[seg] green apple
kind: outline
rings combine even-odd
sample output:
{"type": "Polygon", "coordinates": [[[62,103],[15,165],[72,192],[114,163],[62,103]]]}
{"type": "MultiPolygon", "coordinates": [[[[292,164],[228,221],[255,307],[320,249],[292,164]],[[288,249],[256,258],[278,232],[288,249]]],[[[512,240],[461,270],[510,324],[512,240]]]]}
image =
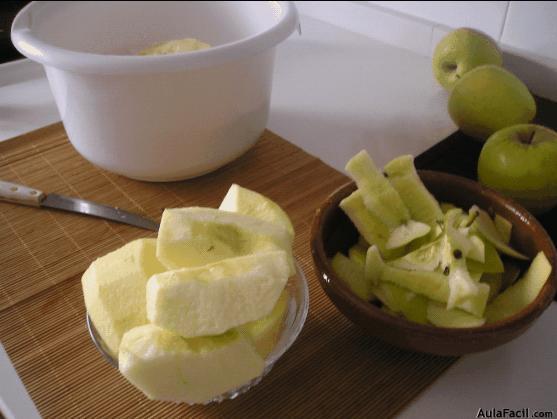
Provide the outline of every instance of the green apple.
{"type": "Polygon", "coordinates": [[[496,44],[492,39],[478,31],[467,28],[459,28],[446,35],[438,44],[435,49],[432,62],[434,74],[437,80],[445,89],[450,90],[459,79],[466,73],[476,67],[487,64],[502,65],[502,56],[496,44]]]}
{"type": "Polygon", "coordinates": [[[487,140],[482,149],[478,163],[478,177],[481,183],[515,199],[534,213],[539,213],[549,209],[557,204],[557,132],[542,126],[531,124],[521,124],[509,127],[496,132],[487,140]]]}
{"type": "Polygon", "coordinates": [[[514,75],[501,67],[494,65],[482,65],[468,72],[454,85],[449,97],[448,108],[450,116],[457,126],[466,134],[483,140],[502,128],[531,121],[536,113],[536,105],[533,97],[523,83],[514,75]]]}

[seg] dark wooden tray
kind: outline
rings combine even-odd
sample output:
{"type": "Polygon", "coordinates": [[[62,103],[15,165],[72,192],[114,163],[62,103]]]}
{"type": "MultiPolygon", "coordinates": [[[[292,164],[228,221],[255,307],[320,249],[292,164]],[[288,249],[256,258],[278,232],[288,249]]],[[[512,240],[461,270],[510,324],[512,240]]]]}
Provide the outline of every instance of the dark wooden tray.
{"type": "MultiPolygon", "coordinates": [[[[454,174],[477,180],[477,163],[483,144],[459,131],[457,131],[445,139],[416,157],[415,162],[417,169],[423,169],[436,170],[454,174]]],[[[536,96],[537,108],[537,115],[534,122],[551,128],[557,131],[557,103],[536,96]]],[[[557,207],[537,218],[545,228],[556,245],[557,243],[557,207]]],[[[555,162],[555,170],[557,170],[557,162],[555,162]]]]}

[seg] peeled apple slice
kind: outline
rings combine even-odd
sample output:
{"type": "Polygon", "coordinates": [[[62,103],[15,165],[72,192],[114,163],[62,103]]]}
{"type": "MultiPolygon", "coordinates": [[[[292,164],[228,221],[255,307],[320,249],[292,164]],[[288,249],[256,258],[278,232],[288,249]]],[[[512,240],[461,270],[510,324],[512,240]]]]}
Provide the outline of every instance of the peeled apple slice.
{"type": "Polygon", "coordinates": [[[477,230],[482,236],[496,247],[501,252],[517,259],[528,260],[529,258],[513,249],[508,245],[500,235],[494,223],[486,212],[474,205],[470,210],[470,213],[477,212],[478,214],[473,224],[477,230]]]}
{"type": "Polygon", "coordinates": [[[113,356],[117,354],[121,339],[124,333],[134,327],[147,323],[145,287],[150,275],[166,270],[155,256],[156,239],[147,238],[133,241],[118,249],[94,261],[85,272],[82,277],[82,284],[85,303],[89,315],[98,333],[113,356]]]}
{"type": "Polygon", "coordinates": [[[280,226],[286,229],[293,238],[294,235],[294,229],[290,219],[283,209],[273,201],[258,193],[242,187],[236,184],[232,184],[218,209],[233,212],[251,216],[280,226]]]}
{"type": "Polygon", "coordinates": [[[174,269],[201,266],[219,261],[228,258],[248,255],[254,253],[281,250],[285,251],[288,256],[289,272],[292,276],[295,272],[294,260],[291,253],[292,237],[284,228],[251,216],[208,208],[193,207],[189,208],[167,209],[163,213],[157,241],[157,256],[168,269],[174,269]]]}
{"type": "Polygon", "coordinates": [[[435,326],[449,328],[469,328],[482,326],[485,322],[485,318],[474,316],[464,311],[457,309],[448,310],[444,305],[434,301],[430,301],[427,308],[427,320],[435,326]]]}
{"type": "Polygon", "coordinates": [[[288,291],[284,290],[281,294],[271,313],[264,317],[241,326],[239,326],[237,330],[247,336],[254,345],[257,351],[263,358],[267,358],[274,348],[281,331],[282,323],[286,315],[288,308],[288,291]]]}
{"type": "Polygon", "coordinates": [[[362,299],[367,301],[371,299],[373,296],[371,289],[371,284],[365,279],[364,272],[364,267],[353,261],[341,253],[337,253],[331,260],[331,264],[334,271],[342,281],[344,281],[355,294],[362,299]]]}
{"type": "Polygon", "coordinates": [[[151,323],[186,337],[204,336],[221,334],[232,328],[268,315],[276,303],[287,282],[289,275],[287,256],[284,251],[275,251],[222,260],[216,263],[194,268],[184,268],[152,275],[147,284],[147,317],[151,323]]]}
{"type": "Polygon", "coordinates": [[[509,317],[521,311],[534,301],[551,274],[552,268],[547,258],[543,252],[539,252],[534,259],[526,273],[513,285],[508,288],[496,297],[487,307],[486,312],[487,322],[491,323],[509,317]]]}
{"type": "Polygon", "coordinates": [[[405,223],[397,227],[392,231],[386,244],[386,249],[393,249],[402,247],[418,238],[423,237],[431,231],[431,227],[427,224],[426,224],[412,220],[410,220],[405,223]]]}
{"type": "Polygon", "coordinates": [[[246,337],[234,330],[220,336],[202,337],[187,339],[148,323],[128,331],[123,337],[118,359],[119,369],[123,376],[146,395],[149,399],[176,402],[184,402],[190,404],[207,402],[215,397],[244,385],[261,374],[264,368],[264,361],[246,337]]]}
{"type": "Polygon", "coordinates": [[[443,219],[443,214],[438,202],[427,189],[419,177],[415,169],[413,156],[409,155],[403,155],[392,160],[383,168],[388,177],[390,183],[398,193],[410,213],[412,219],[429,225],[433,227],[437,221],[443,219]]]}
{"type": "Polygon", "coordinates": [[[362,195],[365,206],[384,224],[390,229],[394,228],[410,219],[410,215],[399,194],[378,169],[368,153],[364,149],[349,160],[345,168],[356,183],[362,195]]]}

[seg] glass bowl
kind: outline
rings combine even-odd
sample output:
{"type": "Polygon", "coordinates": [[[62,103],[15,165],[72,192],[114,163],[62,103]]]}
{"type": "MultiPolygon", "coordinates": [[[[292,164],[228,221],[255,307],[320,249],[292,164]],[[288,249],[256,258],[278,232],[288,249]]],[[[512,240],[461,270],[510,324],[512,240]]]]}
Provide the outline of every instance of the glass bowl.
{"type": "MultiPolygon", "coordinates": [[[[282,327],[274,348],[265,360],[265,366],[261,375],[239,387],[217,396],[202,404],[209,404],[235,398],[244,393],[259,383],[271,370],[277,361],[290,347],[294,342],[301,331],[307,316],[309,305],[309,294],[307,280],[299,264],[300,263],[296,263],[296,274],[288,279],[286,286],[289,295],[287,313],[283,320],[282,327]]],[[[108,363],[112,365],[114,368],[118,368],[118,360],[112,356],[106,348],[102,339],[96,330],[94,325],[88,314],[86,314],[86,321],[88,330],[91,338],[96,347],[108,363]]]]}

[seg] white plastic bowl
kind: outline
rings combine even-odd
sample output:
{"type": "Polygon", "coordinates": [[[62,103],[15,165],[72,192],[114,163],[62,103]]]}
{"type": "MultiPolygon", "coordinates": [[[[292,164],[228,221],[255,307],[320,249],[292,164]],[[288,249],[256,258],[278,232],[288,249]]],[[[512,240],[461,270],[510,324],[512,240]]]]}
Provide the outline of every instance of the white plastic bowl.
{"type": "Polygon", "coordinates": [[[275,51],[274,47],[289,36],[298,25],[298,14],[292,2],[32,2],[15,17],[11,33],[13,43],[22,54],[43,64],[69,139],[80,154],[93,163],[107,170],[140,180],[165,181],[195,177],[216,169],[238,157],[253,145],[265,128],[268,117],[275,51]],[[197,38],[212,45],[210,49],[188,53],[160,56],[135,56],[138,51],[155,43],[188,37],[197,38]]]}

